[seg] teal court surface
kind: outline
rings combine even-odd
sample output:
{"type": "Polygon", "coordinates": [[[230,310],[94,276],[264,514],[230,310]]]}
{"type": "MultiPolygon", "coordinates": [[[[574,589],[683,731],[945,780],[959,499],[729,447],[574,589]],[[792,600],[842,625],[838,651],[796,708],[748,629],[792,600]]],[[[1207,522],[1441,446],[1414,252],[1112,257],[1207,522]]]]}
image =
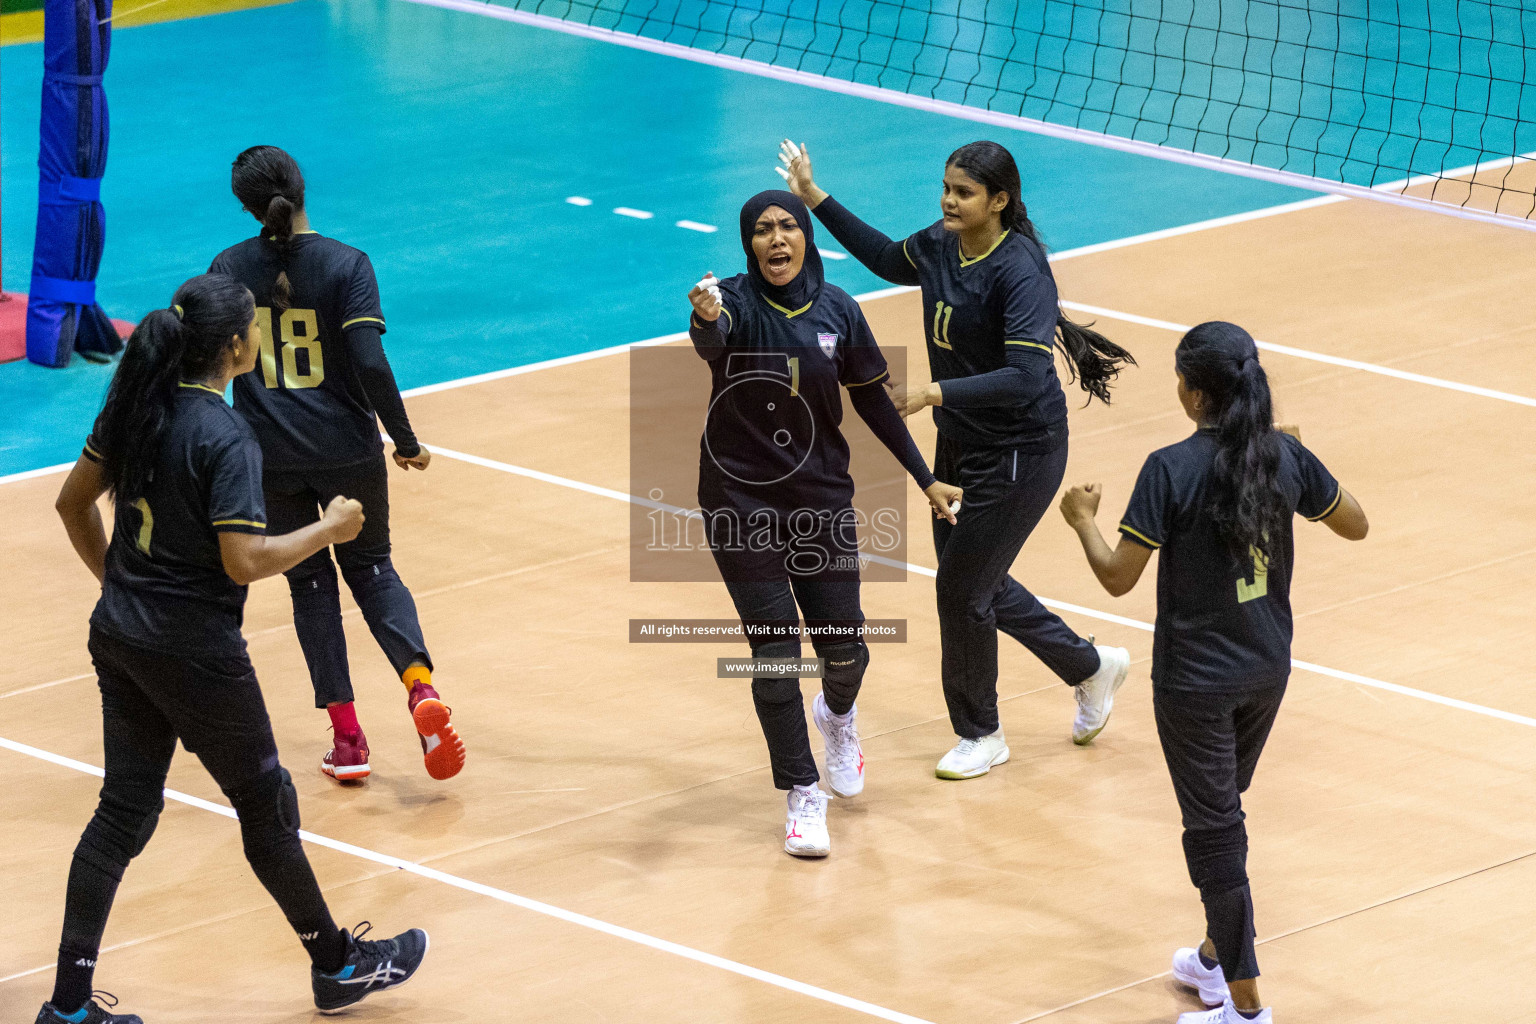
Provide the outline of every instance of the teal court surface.
{"type": "MultiPolygon", "coordinates": [[[[385,343],[403,389],[676,332],[686,324],[685,292],[706,270],[727,273],[741,260],[734,219],[744,198],[782,183],[773,171],[780,138],[806,141],[826,186],[888,234],[901,236],[935,220],[943,158],[960,144],[985,136],[1008,145],[1020,164],[1030,213],[1053,250],[1067,249],[1307,198],[1300,190],[917,111],[478,16],[392,0],[301,1],[280,6],[125,29],[114,36],[106,83],[112,131],[103,195],[108,232],[97,292],[110,315],[131,320],[168,301],[173,288],[256,227],[229,192],[229,163],[245,146],[270,142],[294,152],[305,170],[314,227],[367,251],[377,271],[390,330],[385,343]]],[[[0,474],[72,460],[105,391],[111,369],[77,360],[63,372],[18,363],[0,366],[0,474]]],[[[37,137],[40,43],[5,47],[3,65],[4,280],[23,289],[30,271],[37,137]]],[[[855,295],[883,286],[852,259],[828,260],[829,278],[855,295]]]]}

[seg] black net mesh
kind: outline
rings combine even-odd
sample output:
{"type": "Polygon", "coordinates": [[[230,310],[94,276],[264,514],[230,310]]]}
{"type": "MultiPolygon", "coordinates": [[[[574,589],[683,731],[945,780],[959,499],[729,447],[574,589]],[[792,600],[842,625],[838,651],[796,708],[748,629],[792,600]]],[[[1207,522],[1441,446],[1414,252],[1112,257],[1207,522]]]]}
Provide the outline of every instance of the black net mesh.
{"type": "Polygon", "coordinates": [[[1326,182],[1388,188],[1529,220],[1536,211],[1536,180],[1520,156],[1536,148],[1536,55],[1527,58],[1526,38],[1536,41],[1536,0],[1039,0],[491,0],[501,6],[776,66],[1308,176],[1326,182]]]}

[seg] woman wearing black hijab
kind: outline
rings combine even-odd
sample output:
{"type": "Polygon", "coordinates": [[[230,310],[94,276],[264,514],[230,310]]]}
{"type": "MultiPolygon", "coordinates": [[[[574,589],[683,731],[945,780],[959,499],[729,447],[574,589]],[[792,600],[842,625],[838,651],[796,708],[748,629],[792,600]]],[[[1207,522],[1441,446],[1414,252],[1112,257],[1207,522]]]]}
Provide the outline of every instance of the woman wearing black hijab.
{"type": "MultiPolygon", "coordinates": [[[[839,386],[847,388],[854,409],[923,489],[936,513],[952,521],[962,491],[934,479],[889,397],[887,366],[858,304],[845,291],[826,283],[809,213],[791,193],[767,190],[743,206],[739,223],[748,272],[721,281],[708,274],[691,292],[690,337],[713,373],[710,408],[701,445],[699,497],[715,559],[743,622],[755,659],[799,659],[801,611],[824,666],[823,687],[813,703],[813,718],[825,738],[831,788],[838,796],[853,797],[863,789],[863,757],[856,730],[855,700],[870,656],[861,634],[857,533],[848,445],[840,430],[842,407],[839,386]]],[[[776,787],[788,791],[785,851],[798,857],[827,856],[826,800],[809,743],[797,673],[754,675],[752,696],[766,738],[776,787]]]]}

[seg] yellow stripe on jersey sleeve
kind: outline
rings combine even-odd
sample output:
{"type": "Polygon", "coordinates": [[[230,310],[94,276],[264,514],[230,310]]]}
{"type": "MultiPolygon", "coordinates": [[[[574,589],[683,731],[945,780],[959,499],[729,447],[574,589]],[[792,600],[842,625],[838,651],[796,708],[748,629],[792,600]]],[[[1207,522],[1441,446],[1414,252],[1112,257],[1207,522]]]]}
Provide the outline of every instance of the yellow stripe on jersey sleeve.
{"type": "Polygon", "coordinates": [[[1147,545],[1154,549],[1160,548],[1162,546],[1160,542],[1153,541],[1140,532],[1131,527],[1123,523],[1117,528],[1122,532],[1147,545]]]}
{"type": "Polygon", "coordinates": [[[1316,522],[1326,518],[1334,512],[1340,503],[1342,496],[1342,487],[1338,486],[1334,497],[1323,512],[1315,516],[1306,517],[1309,522],[1316,522]]]}

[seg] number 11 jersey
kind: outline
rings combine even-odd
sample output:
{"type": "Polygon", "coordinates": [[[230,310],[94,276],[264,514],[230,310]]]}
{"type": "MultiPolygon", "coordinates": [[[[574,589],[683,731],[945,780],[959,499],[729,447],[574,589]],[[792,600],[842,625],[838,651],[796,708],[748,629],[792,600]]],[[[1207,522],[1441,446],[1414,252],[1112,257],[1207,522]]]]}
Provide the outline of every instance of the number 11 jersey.
{"type": "Polygon", "coordinates": [[[224,251],[214,260],[209,272],[231,275],[253,292],[263,339],[257,367],[234,380],[234,405],[251,426],[262,449],[267,472],[353,465],[376,457],[383,449],[375,413],[353,366],[345,334],[348,328],[365,326],[385,331],[376,277],[366,253],[312,231],[293,235],[286,261],[271,236],[251,238],[224,251]],[[281,312],[272,308],[272,294],[278,275],[286,270],[291,286],[291,308],[281,312]]]}

